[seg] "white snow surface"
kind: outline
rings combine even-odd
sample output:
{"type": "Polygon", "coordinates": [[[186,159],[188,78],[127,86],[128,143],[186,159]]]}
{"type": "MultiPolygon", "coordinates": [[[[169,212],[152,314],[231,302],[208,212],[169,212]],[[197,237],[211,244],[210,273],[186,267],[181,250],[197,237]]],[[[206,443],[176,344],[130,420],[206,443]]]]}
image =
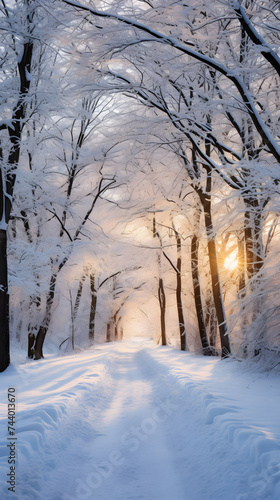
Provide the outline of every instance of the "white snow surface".
{"type": "Polygon", "coordinates": [[[11,365],[1,376],[0,465],[0,499],[25,500],[280,500],[280,374],[253,372],[237,361],[197,356],[168,347],[156,347],[151,341],[136,339],[117,343],[103,344],[79,353],[57,357],[49,356],[40,361],[29,361],[18,366],[11,365]],[[9,455],[8,438],[7,395],[9,387],[16,389],[16,482],[15,493],[8,490],[9,455]]]}

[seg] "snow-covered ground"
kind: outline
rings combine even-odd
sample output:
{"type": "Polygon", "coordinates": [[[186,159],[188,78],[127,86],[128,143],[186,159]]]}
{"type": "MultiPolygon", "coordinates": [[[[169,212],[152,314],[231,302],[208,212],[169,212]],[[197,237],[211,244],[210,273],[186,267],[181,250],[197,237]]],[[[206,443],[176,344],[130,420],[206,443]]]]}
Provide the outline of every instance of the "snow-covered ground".
{"type": "Polygon", "coordinates": [[[1,375],[0,468],[1,476],[0,499],[38,500],[280,500],[280,375],[272,373],[254,373],[236,361],[196,356],[170,348],[155,347],[152,342],[138,339],[111,344],[104,344],[78,354],[57,357],[51,356],[39,362],[32,361],[18,366],[11,366],[1,375]],[[16,440],[8,432],[8,389],[15,388],[16,401],[16,440]],[[11,470],[14,445],[16,449],[16,492],[8,491],[7,475],[11,470]]]}

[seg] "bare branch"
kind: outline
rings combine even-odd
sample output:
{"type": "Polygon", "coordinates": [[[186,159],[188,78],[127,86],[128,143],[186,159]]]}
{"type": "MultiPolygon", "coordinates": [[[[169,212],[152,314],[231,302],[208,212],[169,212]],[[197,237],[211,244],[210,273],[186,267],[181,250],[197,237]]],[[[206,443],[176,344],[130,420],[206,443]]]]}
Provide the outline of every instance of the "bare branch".
{"type": "Polygon", "coordinates": [[[114,273],[103,280],[99,285],[98,289],[99,289],[110,279],[116,276],[122,272],[123,271],[119,271],[115,273],[114,273]]]}
{"type": "Polygon", "coordinates": [[[49,212],[54,215],[54,216],[59,222],[63,231],[66,233],[69,238],[70,241],[73,242],[73,240],[69,232],[66,228],[64,224],[60,218],[55,211],[51,210],[48,208],[46,208],[48,212],[49,212]]]}

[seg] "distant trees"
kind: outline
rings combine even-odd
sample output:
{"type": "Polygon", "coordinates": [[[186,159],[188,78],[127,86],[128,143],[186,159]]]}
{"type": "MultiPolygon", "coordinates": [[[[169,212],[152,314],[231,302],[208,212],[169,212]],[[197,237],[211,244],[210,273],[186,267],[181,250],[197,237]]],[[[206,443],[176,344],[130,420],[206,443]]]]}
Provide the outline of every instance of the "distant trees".
{"type": "Polygon", "coordinates": [[[153,237],[158,239],[160,249],[157,253],[157,267],[158,267],[157,271],[158,277],[157,275],[158,283],[157,290],[158,298],[160,313],[160,319],[161,341],[161,345],[167,345],[166,322],[165,315],[166,317],[166,296],[165,292],[161,260],[162,262],[162,240],[156,226],[156,219],[154,215],[153,220],[153,237]]]}

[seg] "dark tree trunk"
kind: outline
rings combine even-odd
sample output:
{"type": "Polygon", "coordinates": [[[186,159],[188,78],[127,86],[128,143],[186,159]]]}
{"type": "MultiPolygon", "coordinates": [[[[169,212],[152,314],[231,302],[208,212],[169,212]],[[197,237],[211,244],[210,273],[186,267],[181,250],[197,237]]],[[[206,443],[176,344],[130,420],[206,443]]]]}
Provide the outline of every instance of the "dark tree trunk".
{"type": "Polygon", "coordinates": [[[0,358],[0,372],[3,372],[9,365],[10,361],[9,338],[9,306],[8,283],[7,253],[7,233],[5,229],[0,229],[0,263],[1,261],[0,270],[0,320],[0,337],[1,341],[0,358]]]}
{"type": "Polygon", "coordinates": [[[111,342],[111,322],[110,320],[107,324],[106,337],[106,342],[111,342]]]}
{"type": "Polygon", "coordinates": [[[73,316],[74,320],[76,319],[80,303],[83,289],[83,287],[86,277],[86,275],[83,275],[79,281],[79,283],[76,297],[73,312],[73,316]]]}
{"type": "Polygon", "coordinates": [[[198,265],[198,255],[199,243],[198,236],[194,235],[191,241],[191,266],[194,295],[195,305],[198,324],[200,338],[203,351],[204,354],[210,354],[209,344],[207,336],[207,332],[205,323],[204,318],[202,302],[201,294],[200,279],[198,265]]]}
{"type": "Polygon", "coordinates": [[[253,240],[253,235],[252,228],[248,225],[246,223],[250,218],[250,217],[246,211],[245,214],[245,224],[244,235],[245,239],[246,261],[246,265],[247,277],[249,281],[254,275],[254,261],[253,240]]]}
{"type": "MultiPolygon", "coordinates": [[[[245,320],[243,321],[244,327],[249,320],[253,324],[256,320],[260,312],[263,308],[263,294],[261,294],[261,270],[263,266],[264,251],[262,237],[262,209],[258,200],[253,194],[244,198],[246,209],[244,219],[244,224],[245,226],[244,233],[246,260],[246,267],[248,282],[252,293],[257,291],[257,295],[252,305],[249,315],[244,313],[245,320]]],[[[256,346],[263,341],[263,336],[260,329],[257,334],[255,333],[253,342],[256,346]]],[[[244,346],[244,356],[247,356],[249,344],[248,340],[244,346]]],[[[260,350],[258,347],[254,349],[255,355],[259,354],[260,350]]],[[[244,292],[240,297],[244,296],[244,292]]]]}
{"type": "MultiPolygon", "coordinates": [[[[217,254],[216,249],[215,235],[213,227],[211,208],[212,178],[212,171],[210,167],[205,164],[203,164],[207,174],[205,191],[204,189],[193,186],[199,197],[203,207],[205,224],[207,239],[208,252],[211,280],[212,290],[219,330],[221,345],[221,354],[222,358],[228,357],[231,352],[231,348],[227,331],[227,325],[222,293],[222,289],[220,280],[217,254]]],[[[205,145],[206,154],[210,159],[211,153],[211,142],[206,138],[205,145]]],[[[196,163],[196,152],[193,148],[193,154],[194,160],[196,163]]],[[[207,116],[207,123],[211,125],[211,120],[209,116],[207,116]]]]}
{"type": "Polygon", "coordinates": [[[206,194],[201,192],[199,193],[202,203],[204,211],[204,216],[207,238],[209,261],[213,296],[218,324],[221,344],[221,351],[222,358],[228,357],[231,352],[230,342],[227,331],[227,324],[223,301],[221,284],[220,280],[218,263],[214,231],[213,226],[211,210],[211,186],[212,182],[211,177],[211,171],[207,171],[207,175],[206,194]]]}
{"type": "Polygon", "coordinates": [[[34,349],[34,359],[37,360],[43,358],[44,358],[43,353],[43,345],[48,328],[49,325],[45,326],[40,326],[39,330],[37,334],[34,349]]]}
{"type": "Polygon", "coordinates": [[[46,302],[46,309],[44,318],[37,334],[34,349],[35,359],[37,360],[43,358],[43,346],[44,342],[49,326],[51,320],[52,308],[54,300],[56,283],[57,283],[57,278],[58,274],[67,262],[71,252],[64,257],[64,258],[59,265],[57,271],[52,274],[50,281],[49,291],[48,292],[46,302]]]}
{"type": "Polygon", "coordinates": [[[45,338],[46,334],[48,330],[51,319],[51,315],[52,307],[54,299],[54,295],[57,278],[57,274],[55,272],[51,277],[49,289],[46,302],[46,310],[44,319],[41,325],[37,334],[34,349],[35,358],[36,360],[44,358],[43,353],[43,345],[45,338]]]}
{"type": "Polygon", "coordinates": [[[35,334],[33,332],[29,332],[28,335],[28,358],[32,359],[34,356],[34,350],[35,334]]]}
{"type": "Polygon", "coordinates": [[[117,313],[115,313],[114,317],[113,315],[113,320],[114,336],[114,340],[118,340],[118,333],[117,318],[117,313]]]}
{"type": "MultiPolygon", "coordinates": [[[[166,315],[166,297],[165,295],[163,279],[161,277],[161,254],[159,253],[157,258],[158,262],[158,296],[160,311],[160,319],[161,331],[162,345],[167,345],[166,332],[165,313],[166,315]]],[[[159,234],[156,229],[156,220],[154,215],[153,220],[153,237],[159,239],[161,247],[161,252],[162,250],[162,242],[159,234]]]]}
{"type": "Polygon", "coordinates": [[[181,247],[181,239],[179,233],[174,229],[177,246],[177,256],[176,287],[176,300],[178,316],[179,326],[179,330],[181,350],[185,351],[187,346],[186,337],[186,328],[184,318],[182,300],[182,281],[181,270],[182,266],[181,247]]]}
{"type": "Polygon", "coordinates": [[[213,229],[211,215],[206,210],[205,215],[205,220],[206,228],[208,236],[208,249],[210,266],[212,286],[213,295],[219,328],[220,338],[221,341],[222,357],[227,357],[231,353],[231,349],[229,339],[227,332],[227,326],[222,295],[221,285],[220,281],[217,257],[215,241],[213,234],[213,229]]]}
{"type": "MultiPolygon", "coordinates": [[[[75,332],[75,322],[74,313],[74,309],[72,301],[72,294],[70,288],[69,290],[70,303],[71,319],[71,338],[72,350],[74,350],[74,346],[75,346],[74,342],[75,332]]],[[[60,346],[61,348],[61,345],[60,346]]]]}
{"type": "MultiPolygon", "coordinates": [[[[237,285],[238,295],[239,299],[244,299],[246,294],[245,290],[246,282],[246,276],[245,253],[245,237],[243,236],[238,239],[238,281],[237,285]]],[[[243,343],[242,341],[243,349],[243,355],[245,359],[247,357],[248,349],[248,341],[246,331],[248,313],[247,315],[244,305],[242,305],[240,313],[240,331],[243,332],[243,343]]]]}
{"type": "Polygon", "coordinates": [[[72,350],[74,350],[75,346],[74,342],[75,330],[75,321],[77,316],[80,303],[83,289],[83,287],[86,277],[86,275],[84,275],[80,278],[78,288],[74,305],[74,307],[72,303],[72,297],[71,290],[69,290],[70,295],[71,313],[71,334],[72,350]]]}
{"type": "Polygon", "coordinates": [[[93,273],[90,276],[90,289],[91,299],[90,308],[89,329],[89,342],[91,346],[94,343],[95,325],[96,308],[97,304],[97,293],[95,287],[95,277],[93,273]]]}
{"type": "Polygon", "coordinates": [[[9,136],[10,146],[7,163],[8,163],[7,176],[2,170],[0,173],[0,218],[1,222],[0,237],[0,283],[1,287],[0,292],[0,317],[1,321],[0,332],[0,372],[4,371],[10,363],[9,333],[9,305],[8,282],[7,243],[7,226],[9,222],[12,208],[12,202],[17,170],[20,154],[20,146],[24,121],[26,114],[26,97],[29,91],[31,79],[28,77],[31,73],[31,65],[33,53],[33,39],[28,40],[28,34],[29,26],[32,22],[32,14],[27,14],[27,20],[26,41],[23,45],[22,56],[18,63],[19,87],[19,93],[18,100],[13,110],[10,126],[2,126],[1,129],[7,128],[9,136]]]}
{"type": "Polygon", "coordinates": [[[163,282],[162,278],[159,278],[158,287],[158,296],[160,308],[160,317],[161,331],[162,345],[167,345],[166,334],[165,316],[166,310],[166,300],[163,282]]]}
{"type": "Polygon", "coordinates": [[[262,213],[257,200],[250,197],[244,199],[246,207],[244,218],[244,224],[245,228],[244,232],[246,257],[246,267],[248,280],[254,277],[261,269],[263,265],[263,254],[262,231],[261,225],[262,219],[262,213]]]}
{"type": "Polygon", "coordinates": [[[244,241],[244,237],[238,239],[238,294],[240,298],[243,298],[245,293],[244,291],[246,283],[245,278],[245,254],[244,241]]]}
{"type": "Polygon", "coordinates": [[[212,293],[209,291],[210,292],[206,298],[206,302],[205,300],[206,305],[205,324],[208,331],[208,335],[210,347],[212,348],[212,353],[216,355],[216,350],[217,328],[217,322],[215,310],[215,305],[213,301],[212,293]]]}
{"type": "MultiPolygon", "coordinates": [[[[40,309],[41,305],[41,298],[38,292],[36,295],[31,295],[29,298],[29,309],[30,317],[29,315],[28,334],[28,358],[33,358],[34,356],[34,344],[36,339],[34,331],[35,332],[36,332],[38,327],[36,313],[34,318],[34,306],[36,307],[36,311],[37,313],[40,309]]],[[[39,278],[40,277],[36,276],[37,282],[37,286],[39,289],[39,278]]]]}

